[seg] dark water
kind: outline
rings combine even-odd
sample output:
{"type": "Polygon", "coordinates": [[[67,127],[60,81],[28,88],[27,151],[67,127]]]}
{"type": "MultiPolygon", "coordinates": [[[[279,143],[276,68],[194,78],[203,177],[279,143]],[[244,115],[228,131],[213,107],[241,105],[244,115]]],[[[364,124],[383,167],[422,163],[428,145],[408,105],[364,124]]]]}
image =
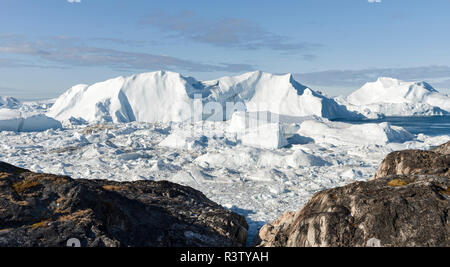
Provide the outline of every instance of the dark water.
{"type": "Polygon", "coordinates": [[[388,122],[395,126],[399,126],[404,128],[408,131],[413,134],[418,134],[420,133],[431,136],[444,135],[450,135],[450,116],[432,116],[428,117],[388,117],[381,119],[368,119],[357,121],[342,120],[340,119],[333,121],[339,121],[354,124],[373,123],[377,123],[388,122]]]}

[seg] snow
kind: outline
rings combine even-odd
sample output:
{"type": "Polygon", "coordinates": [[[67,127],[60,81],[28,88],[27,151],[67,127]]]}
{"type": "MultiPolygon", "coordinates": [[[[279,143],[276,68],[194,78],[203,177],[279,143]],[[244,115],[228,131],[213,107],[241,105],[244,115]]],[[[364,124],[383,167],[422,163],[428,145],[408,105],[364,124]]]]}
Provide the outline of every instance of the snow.
{"type": "Polygon", "coordinates": [[[159,143],[159,146],[167,147],[171,148],[175,148],[191,150],[196,148],[197,147],[203,147],[207,145],[207,138],[204,136],[193,136],[192,132],[179,130],[176,130],[165,138],[162,142],[159,143]]]}
{"type": "Polygon", "coordinates": [[[402,142],[413,140],[414,136],[404,129],[400,127],[392,126],[388,123],[353,125],[341,122],[319,121],[306,121],[301,124],[298,134],[304,136],[313,138],[317,143],[328,143],[336,145],[347,144],[374,145],[384,145],[388,143],[404,143],[402,142]]]}
{"type": "Polygon", "coordinates": [[[62,126],[60,122],[46,116],[42,114],[38,114],[34,115],[28,116],[22,118],[23,120],[22,125],[23,126],[19,127],[18,131],[29,132],[40,131],[44,131],[50,129],[54,129],[61,128],[62,126]]]}
{"type": "Polygon", "coordinates": [[[5,131],[18,131],[22,122],[21,114],[19,111],[7,109],[0,109],[0,130],[5,131]]]}
{"type": "Polygon", "coordinates": [[[346,106],[348,110],[356,111],[370,118],[375,118],[381,116],[421,116],[444,115],[449,114],[450,110],[450,97],[439,92],[426,82],[407,82],[391,78],[381,77],[375,82],[366,83],[363,87],[351,94],[346,98],[335,98],[336,102],[346,106]]]}
{"type": "MultiPolygon", "coordinates": [[[[243,102],[246,106],[246,111],[253,112],[268,111],[272,113],[297,117],[309,116],[313,115],[326,118],[357,118],[356,114],[347,111],[345,107],[339,105],[333,100],[295,81],[291,74],[277,75],[256,71],[233,77],[225,77],[215,80],[203,82],[202,84],[209,93],[208,99],[221,103],[232,102],[243,102]]],[[[226,114],[231,115],[231,111],[226,114]]]]}
{"type": "Polygon", "coordinates": [[[282,127],[280,119],[278,114],[267,112],[237,112],[232,115],[227,131],[231,133],[235,133],[238,139],[245,145],[261,148],[274,149],[280,148],[288,145],[283,127],[282,127]]]}
{"type": "Polygon", "coordinates": [[[267,123],[256,128],[250,129],[241,138],[242,144],[255,147],[261,148],[274,149],[283,147],[287,145],[288,143],[284,137],[281,131],[280,125],[276,123],[267,123]]]}
{"type": "Polygon", "coordinates": [[[4,96],[0,96],[0,108],[7,108],[11,109],[18,108],[20,105],[20,101],[17,99],[12,97],[4,96]]]}
{"type": "Polygon", "coordinates": [[[50,110],[48,115],[62,121],[72,118],[81,118],[87,121],[122,122],[183,122],[193,118],[197,100],[203,108],[199,119],[208,118],[212,120],[230,119],[235,110],[254,112],[255,111],[268,111],[282,115],[297,116],[308,116],[313,115],[328,118],[354,118],[359,117],[354,113],[347,111],[344,106],[338,105],[335,101],[296,82],[290,74],[284,75],[275,75],[258,71],[232,77],[225,77],[215,80],[202,82],[190,77],[184,77],[178,73],[165,71],[160,71],[124,77],[120,77],[91,85],[78,85],[71,88],[58,98],[50,110]]]}
{"type": "Polygon", "coordinates": [[[21,132],[44,131],[50,129],[54,129],[62,127],[60,122],[52,118],[50,118],[42,114],[23,114],[20,110],[12,109],[0,108],[0,131],[12,131],[21,132]]]}
{"type": "Polygon", "coordinates": [[[73,87],[56,100],[48,115],[59,120],[67,120],[72,117],[79,118],[89,121],[124,122],[140,121],[145,122],[154,122],[158,121],[165,122],[172,121],[179,122],[190,118],[191,114],[185,112],[190,110],[191,100],[188,95],[188,90],[194,90],[181,75],[177,73],[161,71],[125,77],[120,77],[103,82],[97,83],[91,86],[83,85],[78,85],[73,87]]]}

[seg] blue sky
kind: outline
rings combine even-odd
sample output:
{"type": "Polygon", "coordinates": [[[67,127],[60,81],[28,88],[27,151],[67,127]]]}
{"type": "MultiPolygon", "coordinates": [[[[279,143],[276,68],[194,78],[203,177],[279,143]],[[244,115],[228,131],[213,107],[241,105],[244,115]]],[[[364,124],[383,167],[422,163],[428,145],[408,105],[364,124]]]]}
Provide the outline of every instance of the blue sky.
{"type": "Polygon", "coordinates": [[[163,69],[180,72],[186,76],[193,76],[201,80],[259,70],[275,73],[294,73],[299,82],[332,95],[346,94],[360,87],[364,82],[375,80],[377,76],[390,76],[406,80],[426,80],[445,93],[450,93],[450,0],[384,0],[372,2],[368,0],[280,0],[276,1],[258,0],[235,1],[175,0],[156,1],[148,0],[82,0],[78,3],[71,3],[67,0],[1,0],[0,8],[0,95],[10,95],[25,99],[56,97],[74,84],[83,83],[89,84],[117,76],[163,69]]]}

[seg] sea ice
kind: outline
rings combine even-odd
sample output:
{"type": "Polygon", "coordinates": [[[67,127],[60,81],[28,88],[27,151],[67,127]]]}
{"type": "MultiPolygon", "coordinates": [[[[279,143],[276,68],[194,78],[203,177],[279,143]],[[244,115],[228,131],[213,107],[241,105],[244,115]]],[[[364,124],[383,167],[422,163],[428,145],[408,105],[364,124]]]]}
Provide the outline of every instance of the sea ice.
{"type": "Polygon", "coordinates": [[[404,129],[396,126],[392,126],[388,123],[383,123],[377,124],[371,123],[359,125],[354,125],[340,122],[320,121],[309,120],[302,123],[298,132],[299,135],[310,137],[318,143],[328,143],[336,145],[347,144],[369,145],[370,144],[381,145],[393,142],[402,143],[414,139],[414,136],[404,129]]]}

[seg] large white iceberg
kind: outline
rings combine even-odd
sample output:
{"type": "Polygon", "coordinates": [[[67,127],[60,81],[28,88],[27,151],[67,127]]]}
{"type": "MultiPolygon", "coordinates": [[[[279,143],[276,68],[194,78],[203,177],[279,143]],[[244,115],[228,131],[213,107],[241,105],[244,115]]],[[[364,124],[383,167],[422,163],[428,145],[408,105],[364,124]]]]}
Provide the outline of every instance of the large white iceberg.
{"type": "Polygon", "coordinates": [[[389,143],[402,143],[406,141],[413,140],[414,136],[403,128],[402,127],[392,126],[388,123],[381,123],[379,124],[371,123],[355,125],[339,122],[310,120],[302,123],[298,132],[298,135],[310,137],[317,143],[327,143],[337,145],[345,144],[372,145],[383,145],[389,143]]]}
{"type": "Polygon", "coordinates": [[[0,109],[0,131],[30,132],[39,131],[44,131],[50,129],[55,129],[63,127],[60,122],[43,114],[24,114],[18,110],[10,109],[0,109]]]}
{"type": "Polygon", "coordinates": [[[363,87],[351,94],[346,98],[335,98],[336,101],[344,105],[350,110],[359,112],[368,117],[376,117],[380,115],[389,116],[420,116],[443,115],[450,113],[450,97],[439,92],[426,82],[407,82],[391,78],[381,77],[375,82],[366,83],[363,87]]]}
{"type": "MultiPolygon", "coordinates": [[[[268,111],[276,114],[297,117],[311,116],[313,115],[330,119],[339,118],[357,118],[356,114],[348,111],[345,107],[338,104],[333,100],[295,81],[291,74],[277,75],[256,71],[237,76],[229,77],[224,77],[217,80],[202,82],[202,85],[206,87],[209,95],[207,99],[222,103],[229,102],[240,102],[245,103],[247,112],[253,112],[268,111]]],[[[227,115],[234,111],[230,110],[227,115]]]]}
{"type": "Polygon", "coordinates": [[[282,115],[297,116],[308,116],[313,115],[328,118],[353,118],[357,116],[331,99],[300,84],[294,80],[290,74],[284,75],[275,75],[258,71],[232,77],[224,77],[217,80],[206,81],[202,82],[189,77],[184,77],[177,73],[165,71],[151,72],[127,77],[120,77],[91,85],[76,85],[58,98],[50,110],[48,115],[59,120],[66,120],[72,117],[93,121],[129,122],[133,121],[148,122],[182,122],[190,119],[199,111],[195,109],[197,103],[203,104],[203,109],[200,109],[200,119],[210,118],[213,113],[215,120],[229,119],[234,111],[268,111],[282,115]]]}

